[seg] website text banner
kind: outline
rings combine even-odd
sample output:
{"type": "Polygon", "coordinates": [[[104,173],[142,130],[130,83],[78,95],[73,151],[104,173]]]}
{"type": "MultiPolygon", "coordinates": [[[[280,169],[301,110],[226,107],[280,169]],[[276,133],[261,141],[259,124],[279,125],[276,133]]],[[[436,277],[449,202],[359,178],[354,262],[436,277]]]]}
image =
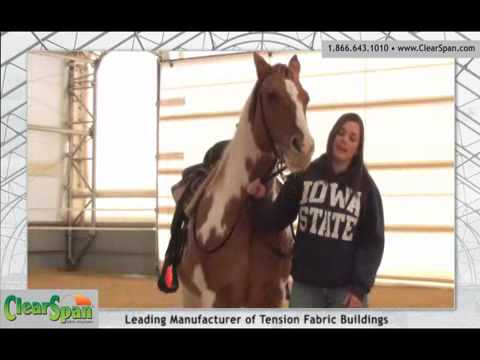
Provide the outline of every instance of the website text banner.
{"type": "Polygon", "coordinates": [[[209,309],[199,310],[184,310],[180,309],[164,311],[153,310],[115,310],[102,310],[99,315],[101,328],[379,328],[401,328],[446,327],[459,328],[478,327],[480,322],[467,314],[460,314],[454,311],[429,309],[425,310],[387,310],[377,311],[353,309],[333,309],[329,311],[313,309],[253,310],[240,309],[236,310],[209,309]]]}
{"type": "Polygon", "coordinates": [[[480,57],[480,41],[397,41],[393,42],[389,41],[322,41],[322,55],[326,58],[410,58],[414,57],[421,58],[471,58],[480,57]]]}

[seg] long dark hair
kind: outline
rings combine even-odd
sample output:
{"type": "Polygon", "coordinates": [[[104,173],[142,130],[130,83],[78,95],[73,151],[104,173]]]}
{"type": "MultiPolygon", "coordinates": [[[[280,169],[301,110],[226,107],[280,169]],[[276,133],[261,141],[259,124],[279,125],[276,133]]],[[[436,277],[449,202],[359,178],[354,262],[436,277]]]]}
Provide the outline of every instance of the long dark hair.
{"type": "Polygon", "coordinates": [[[328,166],[328,172],[331,177],[335,176],[333,172],[333,146],[335,137],[345,123],[350,121],[359,124],[360,136],[357,154],[353,158],[345,174],[347,182],[357,191],[361,189],[363,177],[369,173],[364,164],[363,158],[364,138],[364,126],[363,121],[359,115],[355,113],[346,113],[339,118],[333,127],[329,135],[327,146],[326,158],[328,166]]]}

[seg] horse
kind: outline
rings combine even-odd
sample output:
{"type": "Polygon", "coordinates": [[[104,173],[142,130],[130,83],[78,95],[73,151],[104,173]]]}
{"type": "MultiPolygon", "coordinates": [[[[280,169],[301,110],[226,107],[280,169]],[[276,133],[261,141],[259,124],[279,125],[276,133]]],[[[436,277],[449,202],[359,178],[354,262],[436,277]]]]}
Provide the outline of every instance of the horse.
{"type": "MultiPolygon", "coordinates": [[[[285,298],[286,285],[290,272],[293,245],[292,234],[288,228],[276,233],[264,233],[254,227],[252,211],[253,203],[246,190],[247,185],[256,178],[263,178],[271,173],[280,160],[293,172],[304,170],[309,165],[314,149],[314,141],[307,126],[306,112],[309,96],[300,83],[300,64],[295,54],[287,64],[270,65],[258,53],[252,53],[257,75],[257,81],[244,106],[233,138],[225,149],[218,163],[210,173],[190,206],[190,220],[187,226],[185,247],[182,260],[178,268],[178,276],[185,307],[250,308],[268,308],[281,307],[285,298]]],[[[267,186],[267,196],[272,200],[280,189],[271,180],[267,186]]]]}

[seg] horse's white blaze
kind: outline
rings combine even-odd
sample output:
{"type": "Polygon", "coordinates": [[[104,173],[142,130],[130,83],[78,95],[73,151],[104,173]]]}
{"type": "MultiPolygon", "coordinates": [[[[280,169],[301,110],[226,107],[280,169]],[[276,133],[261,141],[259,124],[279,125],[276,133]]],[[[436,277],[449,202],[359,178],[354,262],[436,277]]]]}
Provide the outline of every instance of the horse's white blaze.
{"type": "Polygon", "coordinates": [[[250,103],[250,98],[249,98],[242,112],[236,133],[233,139],[226,149],[219,163],[219,168],[225,163],[226,168],[224,172],[224,177],[218,182],[214,193],[207,191],[206,196],[213,196],[213,202],[205,223],[200,227],[199,231],[203,244],[207,242],[211,231],[214,230],[215,234],[220,237],[227,236],[227,232],[231,229],[221,223],[226,206],[231,199],[240,198],[242,189],[248,185],[249,181],[248,171],[246,167],[247,159],[255,162],[261,154],[261,152],[256,145],[250,125],[248,121],[248,111],[250,103]]]}
{"type": "Polygon", "coordinates": [[[192,281],[196,286],[199,290],[201,294],[201,307],[212,307],[215,300],[216,296],[215,292],[209,289],[208,288],[201,265],[196,265],[193,272],[193,276],[192,281]]]}
{"type": "Polygon", "coordinates": [[[286,89],[290,96],[296,107],[296,123],[298,127],[304,135],[304,140],[302,152],[310,151],[313,147],[314,141],[311,135],[308,127],[303,105],[298,98],[298,90],[292,80],[285,79],[285,83],[286,89]]]}

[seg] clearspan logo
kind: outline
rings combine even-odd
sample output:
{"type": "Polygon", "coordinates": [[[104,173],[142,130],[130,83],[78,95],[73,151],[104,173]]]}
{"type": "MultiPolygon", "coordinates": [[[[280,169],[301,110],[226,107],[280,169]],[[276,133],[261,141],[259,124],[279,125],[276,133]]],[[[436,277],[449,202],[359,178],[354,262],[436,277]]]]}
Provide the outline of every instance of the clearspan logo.
{"type": "Polygon", "coordinates": [[[25,301],[20,297],[13,295],[8,296],[5,300],[4,305],[4,314],[7,320],[14,321],[21,316],[48,316],[49,320],[56,322],[64,323],[74,321],[81,321],[89,322],[93,321],[93,305],[89,298],[82,295],[64,296],[61,300],[59,295],[55,294],[50,297],[50,302],[25,301]]]}

